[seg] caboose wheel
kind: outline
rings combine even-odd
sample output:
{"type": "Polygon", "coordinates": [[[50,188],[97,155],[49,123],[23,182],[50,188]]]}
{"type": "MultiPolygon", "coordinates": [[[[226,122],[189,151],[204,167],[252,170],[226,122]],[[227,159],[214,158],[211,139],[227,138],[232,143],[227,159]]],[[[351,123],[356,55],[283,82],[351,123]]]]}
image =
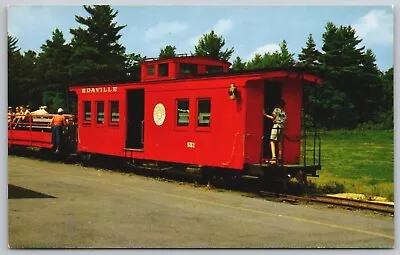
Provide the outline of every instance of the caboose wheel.
{"type": "Polygon", "coordinates": [[[289,184],[290,180],[289,177],[285,177],[281,179],[280,179],[278,183],[279,184],[277,188],[280,193],[287,193],[289,189],[289,184]]]}
{"type": "Polygon", "coordinates": [[[302,171],[299,171],[295,177],[296,179],[298,188],[297,191],[301,194],[307,191],[308,183],[307,178],[307,174],[302,171]]]}
{"type": "Polygon", "coordinates": [[[83,153],[82,156],[82,162],[83,166],[87,167],[88,165],[89,167],[90,163],[92,157],[90,153],[83,153]]]}
{"type": "Polygon", "coordinates": [[[211,169],[207,168],[203,168],[202,170],[200,182],[203,185],[207,185],[209,188],[211,185],[211,181],[213,177],[213,174],[211,169]]]}

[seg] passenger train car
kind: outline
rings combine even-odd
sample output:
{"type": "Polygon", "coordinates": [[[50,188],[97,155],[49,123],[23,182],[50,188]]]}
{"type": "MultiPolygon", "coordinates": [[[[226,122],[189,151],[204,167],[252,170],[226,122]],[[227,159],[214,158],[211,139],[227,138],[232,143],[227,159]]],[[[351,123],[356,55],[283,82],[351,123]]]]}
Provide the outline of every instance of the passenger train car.
{"type": "MultiPolygon", "coordinates": [[[[195,169],[201,174],[238,176],[247,175],[262,177],[296,175],[300,173],[317,177],[317,171],[321,169],[320,156],[320,143],[317,132],[314,133],[313,149],[311,162],[305,154],[310,150],[306,146],[302,124],[302,86],[319,86],[323,80],[306,69],[293,67],[236,72],[229,70],[230,63],[205,57],[185,56],[163,59],[147,59],[141,63],[141,81],[133,83],[71,86],[69,90],[77,94],[77,116],[70,118],[68,142],[65,152],[75,152],[87,158],[91,155],[111,156],[126,160],[136,167],[158,168],[179,167],[195,169]],[[284,134],[282,158],[275,164],[268,163],[270,156],[270,143],[269,138],[273,122],[263,116],[263,111],[270,114],[281,97],[286,103],[287,120],[284,134]]],[[[23,130],[10,128],[8,132],[8,145],[36,146],[43,148],[51,148],[51,133],[42,128],[34,128],[37,123],[31,120],[23,130]]]]}

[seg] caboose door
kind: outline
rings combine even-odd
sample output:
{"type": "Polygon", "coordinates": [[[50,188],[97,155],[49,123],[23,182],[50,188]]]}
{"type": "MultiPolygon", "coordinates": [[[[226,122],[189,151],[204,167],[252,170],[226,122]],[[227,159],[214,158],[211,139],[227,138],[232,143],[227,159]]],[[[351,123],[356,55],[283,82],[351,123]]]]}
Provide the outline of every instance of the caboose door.
{"type": "MultiPolygon", "coordinates": [[[[279,82],[267,80],[265,81],[264,82],[264,108],[266,113],[270,115],[272,115],[272,113],[274,109],[277,105],[279,101],[279,100],[282,96],[282,84],[279,82]]],[[[264,118],[264,131],[263,129],[264,142],[263,149],[264,147],[263,154],[263,158],[271,158],[271,151],[270,142],[269,138],[271,133],[272,127],[272,122],[269,118],[264,118]]]]}
{"type": "Polygon", "coordinates": [[[144,89],[135,89],[127,91],[127,121],[126,148],[143,150],[144,146],[144,89]]]}

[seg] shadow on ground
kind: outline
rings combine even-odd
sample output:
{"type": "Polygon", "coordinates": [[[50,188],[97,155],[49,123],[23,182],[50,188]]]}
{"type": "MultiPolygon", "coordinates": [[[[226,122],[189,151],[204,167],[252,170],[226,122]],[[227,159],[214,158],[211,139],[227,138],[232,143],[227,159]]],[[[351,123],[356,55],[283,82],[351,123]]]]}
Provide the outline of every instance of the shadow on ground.
{"type": "Polygon", "coordinates": [[[56,197],[42,193],[27,189],[17,186],[9,184],[8,185],[8,199],[16,199],[35,198],[56,198],[56,197]]]}

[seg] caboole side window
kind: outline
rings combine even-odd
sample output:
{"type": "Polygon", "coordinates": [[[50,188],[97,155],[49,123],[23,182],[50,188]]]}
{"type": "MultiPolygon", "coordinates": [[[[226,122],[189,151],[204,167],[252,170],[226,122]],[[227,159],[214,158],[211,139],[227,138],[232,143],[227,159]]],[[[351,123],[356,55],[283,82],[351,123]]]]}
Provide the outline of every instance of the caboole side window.
{"type": "Polygon", "coordinates": [[[192,75],[197,74],[197,64],[181,63],[179,68],[180,74],[190,74],[192,75]]]}
{"type": "Polygon", "coordinates": [[[154,65],[151,65],[147,66],[147,74],[151,76],[153,76],[155,73],[155,66],[154,65]]]}
{"type": "Polygon", "coordinates": [[[197,110],[198,114],[197,126],[200,127],[209,127],[211,122],[211,100],[209,99],[198,99],[197,102],[198,108],[197,110]]]}
{"type": "Polygon", "coordinates": [[[177,120],[176,125],[179,126],[189,126],[189,99],[178,99],[177,102],[177,120]]]}
{"type": "Polygon", "coordinates": [[[160,64],[158,67],[159,78],[160,77],[164,77],[169,75],[169,64],[167,63],[163,63],[165,64],[160,64]]]}
{"type": "Polygon", "coordinates": [[[103,124],[104,122],[104,101],[96,101],[97,115],[97,124],[103,124]]]}
{"type": "Polygon", "coordinates": [[[110,107],[111,111],[110,118],[110,123],[115,124],[119,122],[119,101],[110,101],[110,107]]]}
{"type": "Polygon", "coordinates": [[[90,122],[91,120],[91,102],[89,101],[85,101],[83,102],[84,106],[84,116],[83,120],[86,122],[90,122]]]}

